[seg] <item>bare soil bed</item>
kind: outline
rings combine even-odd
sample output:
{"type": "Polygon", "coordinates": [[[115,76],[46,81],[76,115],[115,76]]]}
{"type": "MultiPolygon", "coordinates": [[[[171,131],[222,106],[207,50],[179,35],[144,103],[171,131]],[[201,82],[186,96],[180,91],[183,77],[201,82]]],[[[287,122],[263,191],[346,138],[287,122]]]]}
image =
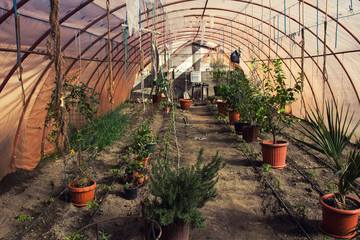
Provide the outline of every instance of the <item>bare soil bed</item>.
{"type": "MultiPolygon", "coordinates": [[[[232,126],[223,123],[215,116],[212,106],[191,106],[188,112],[177,109],[175,114],[176,138],[172,128],[171,113],[165,113],[150,105],[145,112],[138,106],[133,114],[132,121],[121,140],[99,154],[92,163],[91,167],[97,183],[96,196],[98,204],[103,202],[93,221],[120,216],[141,216],[140,201],[149,197],[148,184],[140,188],[139,197],[135,200],[124,200],[123,195],[123,184],[120,173],[118,178],[108,170],[117,168],[123,170],[125,160],[132,157],[127,150],[130,144],[129,139],[137,126],[147,118],[152,117],[151,129],[159,134],[159,142],[154,153],[149,157],[150,164],[160,157],[165,157],[165,139],[171,133],[171,138],[168,157],[173,158],[178,156],[177,144],[179,149],[180,166],[194,163],[201,147],[203,147],[205,161],[209,161],[218,151],[227,164],[220,174],[220,178],[217,185],[218,195],[214,201],[208,203],[202,210],[207,219],[205,228],[191,230],[189,239],[306,239],[305,235],[275,196],[264,179],[270,184],[311,239],[324,239],[325,235],[318,230],[317,225],[321,218],[321,209],[318,203],[319,193],[313,186],[317,187],[326,193],[325,184],[331,176],[331,171],[324,167],[323,156],[301,149],[294,141],[289,144],[287,158],[287,166],[282,170],[271,170],[267,173],[262,167],[260,142],[248,144],[240,142],[241,136],[234,134],[232,126]],[[110,185],[112,190],[106,195],[110,185]],[[311,184],[305,177],[311,180],[311,184]]],[[[73,162],[70,155],[62,158],[42,161],[33,172],[18,171],[5,177],[0,183],[0,201],[1,205],[0,224],[0,239],[17,239],[30,224],[32,220],[19,222],[18,215],[37,217],[51,203],[49,199],[54,198],[53,204],[47,210],[21,239],[64,239],[73,232],[88,224],[94,213],[94,209],[74,207],[70,202],[70,198],[66,192],[56,198],[65,188],[66,178],[70,176],[73,162]]],[[[104,224],[103,230],[113,236],[109,239],[141,239],[139,224],[132,220],[104,224]]],[[[300,134],[292,129],[287,131],[287,136],[300,134]]],[[[90,230],[88,235],[83,239],[95,239],[90,230]]],[[[270,138],[265,134],[261,134],[261,139],[270,138]]],[[[289,140],[285,135],[280,138],[289,140]]]]}

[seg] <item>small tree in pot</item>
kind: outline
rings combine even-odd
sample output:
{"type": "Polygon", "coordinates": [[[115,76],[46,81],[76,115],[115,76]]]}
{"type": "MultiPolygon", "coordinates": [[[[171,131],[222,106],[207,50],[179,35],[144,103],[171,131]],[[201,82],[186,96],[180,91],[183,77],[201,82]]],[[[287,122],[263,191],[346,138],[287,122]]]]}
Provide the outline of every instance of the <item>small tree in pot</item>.
{"type": "Polygon", "coordinates": [[[265,63],[261,66],[266,77],[264,80],[264,90],[260,100],[261,104],[258,113],[258,117],[257,119],[260,126],[263,130],[272,134],[272,140],[265,141],[261,142],[262,146],[263,161],[269,164],[274,168],[281,169],[285,166],[286,152],[288,143],[284,141],[280,141],[275,138],[282,131],[285,126],[290,127],[295,121],[293,117],[286,112],[286,106],[295,101],[295,95],[301,91],[301,80],[297,79],[293,87],[287,87],[285,81],[286,78],[283,70],[281,66],[281,59],[273,61],[274,69],[269,68],[265,63]],[[271,157],[274,150],[282,157],[276,158],[271,157]],[[274,71],[274,80],[270,80],[269,74],[274,71]]]}
{"type": "Polygon", "coordinates": [[[211,70],[212,68],[211,75],[212,79],[215,84],[214,89],[214,94],[215,96],[219,96],[217,89],[220,84],[225,82],[226,80],[227,75],[226,70],[226,66],[220,58],[216,58],[215,60],[210,63],[211,70]]]}
{"type": "Polygon", "coordinates": [[[296,140],[315,150],[325,154],[332,164],[334,174],[330,181],[335,178],[338,178],[337,189],[337,193],[323,196],[320,200],[323,211],[323,220],[319,225],[321,230],[325,233],[332,236],[344,238],[349,238],[355,235],[354,231],[357,224],[360,211],[360,202],[353,198],[347,196],[350,190],[354,190],[359,199],[360,197],[354,185],[354,181],[360,177],[360,153],[355,150],[351,150],[345,161],[341,159],[342,153],[348,144],[355,131],[360,124],[360,119],[354,126],[352,122],[354,114],[349,115],[349,107],[345,112],[343,107],[339,109],[331,104],[326,102],[326,113],[327,117],[325,119],[319,111],[311,111],[311,114],[307,114],[309,121],[309,127],[302,125],[301,132],[310,139],[312,143],[297,139],[296,140]],[[355,207],[351,208],[351,202],[355,203],[355,207]],[[353,126],[352,131],[350,126],[353,126]]]}
{"type": "Polygon", "coordinates": [[[205,165],[203,165],[204,160],[202,159],[203,149],[201,149],[195,165],[178,168],[174,167],[167,161],[158,160],[158,163],[152,166],[150,178],[150,193],[156,198],[147,205],[147,211],[152,219],[156,219],[163,227],[164,239],[188,239],[189,235],[189,228],[195,228],[204,227],[205,218],[201,214],[199,210],[209,201],[215,198],[217,194],[215,186],[218,180],[218,171],[224,167],[224,163],[221,157],[217,154],[213,157],[212,161],[205,165]],[[176,228],[175,233],[169,233],[167,230],[176,228]],[[178,227],[186,232],[184,233],[178,233],[178,227]],[[180,238],[174,238],[175,236],[180,238]]]}

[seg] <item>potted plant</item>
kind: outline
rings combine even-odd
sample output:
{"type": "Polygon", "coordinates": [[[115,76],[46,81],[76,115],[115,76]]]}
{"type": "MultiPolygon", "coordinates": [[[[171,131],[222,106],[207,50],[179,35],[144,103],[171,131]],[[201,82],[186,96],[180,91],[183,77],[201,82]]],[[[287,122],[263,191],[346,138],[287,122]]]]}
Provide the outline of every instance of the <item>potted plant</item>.
{"type": "Polygon", "coordinates": [[[180,99],[180,108],[183,110],[188,110],[190,108],[192,101],[191,99],[180,99]]]}
{"type": "Polygon", "coordinates": [[[131,149],[135,155],[136,155],[140,154],[138,153],[144,150],[146,145],[151,142],[152,139],[150,135],[151,131],[151,129],[148,122],[145,122],[141,124],[134,134],[134,135],[132,138],[132,142],[131,149]]]}
{"type": "Polygon", "coordinates": [[[158,134],[157,133],[155,134],[150,137],[150,142],[147,143],[145,147],[146,149],[149,153],[150,154],[154,152],[155,147],[157,143],[156,141],[158,137],[158,134]]]}
{"type": "Polygon", "coordinates": [[[343,107],[339,109],[328,102],[326,104],[326,117],[325,119],[319,111],[311,111],[311,114],[307,114],[309,121],[309,127],[302,125],[301,132],[312,141],[312,143],[297,139],[296,140],[315,150],[325,154],[332,164],[332,169],[334,174],[330,180],[337,178],[337,192],[320,197],[320,203],[322,207],[323,218],[319,225],[322,232],[331,236],[339,238],[350,238],[355,235],[355,231],[358,221],[360,210],[360,203],[357,199],[347,196],[351,189],[359,196],[357,190],[354,186],[354,181],[360,177],[360,153],[355,150],[351,150],[346,159],[342,160],[341,156],[343,151],[350,142],[350,140],[360,123],[360,119],[355,125],[352,122],[354,114],[349,115],[349,107],[345,112],[343,107]]]}
{"type": "Polygon", "coordinates": [[[123,188],[124,190],[124,198],[128,200],[133,200],[137,198],[138,194],[138,185],[133,182],[126,182],[123,188]]]}
{"type": "Polygon", "coordinates": [[[208,96],[207,99],[211,104],[214,104],[215,98],[215,96],[208,96]]]}
{"type": "Polygon", "coordinates": [[[153,103],[160,103],[162,99],[162,97],[161,93],[162,89],[166,87],[167,83],[165,78],[164,77],[162,73],[160,73],[156,76],[158,77],[152,81],[155,92],[155,95],[153,95],[153,103]]]}
{"type": "Polygon", "coordinates": [[[160,160],[152,166],[150,178],[150,192],[155,198],[147,204],[147,212],[151,217],[162,225],[163,234],[163,238],[168,240],[177,239],[189,239],[189,228],[195,228],[204,227],[205,218],[201,214],[200,209],[210,200],[214,199],[217,194],[215,186],[218,180],[218,172],[224,167],[224,163],[221,157],[216,154],[208,164],[203,165],[204,160],[202,156],[204,150],[201,149],[195,165],[178,168],[171,164],[169,160],[162,161],[160,160]]]}
{"type": "Polygon", "coordinates": [[[171,103],[167,101],[164,101],[160,103],[160,106],[166,114],[167,113],[171,110],[170,109],[172,104],[171,103]]]}
{"type": "Polygon", "coordinates": [[[227,113],[229,117],[229,123],[233,125],[235,121],[240,120],[239,111],[239,94],[241,90],[241,78],[240,73],[238,69],[236,69],[236,70],[228,72],[228,76],[227,81],[221,82],[218,91],[221,96],[223,100],[224,101],[217,103],[220,104],[220,111],[218,112],[223,112],[223,111],[227,113]]]}
{"type": "MultiPolygon", "coordinates": [[[[96,183],[93,179],[93,178],[88,176],[87,169],[87,165],[82,163],[81,150],[79,147],[78,156],[78,168],[79,174],[77,179],[73,181],[68,184],[68,188],[70,192],[73,205],[80,207],[85,206],[86,206],[87,202],[94,200],[95,191],[96,183]]],[[[71,153],[74,154],[74,152],[72,149],[71,153]]]]}
{"type": "Polygon", "coordinates": [[[274,68],[273,70],[265,64],[262,65],[265,77],[264,82],[264,90],[260,100],[261,104],[257,113],[258,117],[257,119],[260,126],[263,130],[272,134],[272,139],[263,141],[261,142],[262,150],[263,162],[271,165],[275,169],[283,169],[285,165],[286,153],[288,142],[281,140],[277,140],[276,137],[282,130],[285,126],[290,127],[295,121],[291,115],[287,113],[286,108],[289,104],[295,101],[295,94],[300,92],[301,88],[301,80],[297,79],[293,87],[287,87],[285,81],[286,78],[283,70],[281,66],[281,59],[273,60],[274,68]],[[274,72],[274,80],[272,81],[269,76],[271,72],[274,72]]]}
{"type": "Polygon", "coordinates": [[[215,84],[214,89],[214,95],[216,96],[220,96],[220,95],[217,89],[218,89],[219,85],[225,81],[226,81],[226,66],[221,58],[216,58],[215,60],[210,63],[211,70],[212,68],[211,75],[212,79],[215,84]]]}

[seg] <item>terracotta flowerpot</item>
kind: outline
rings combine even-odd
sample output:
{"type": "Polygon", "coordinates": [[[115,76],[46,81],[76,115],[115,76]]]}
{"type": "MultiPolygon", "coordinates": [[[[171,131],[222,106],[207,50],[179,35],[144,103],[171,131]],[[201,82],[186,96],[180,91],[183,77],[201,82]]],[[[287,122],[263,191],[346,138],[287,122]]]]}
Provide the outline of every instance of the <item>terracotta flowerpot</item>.
{"type": "Polygon", "coordinates": [[[254,126],[249,126],[243,129],[243,139],[248,143],[256,142],[258,137],[258,127],[254,126]]]}
{"type": "Polygon", "coordinates": [[[189,240],[189,231],[190,233],[189,226],[185,223],[176,223],[178,224],[173,223],[162,227],[162,234],[161,239],[164,240],[189,240]]]}
{"type": "Polygon", "coordinates": [[[226,105],[225,101],[221,100],[219,100],[216,102],[217,104],[218,113],[223,114],[225,114],[225,109],[226,105]]]}
{"type": "Polygon", "coordinates": [[[359,208],[355,210],[344,210],[335,208],[328,205],[323,201],[328,198],[335,196],[333,194],[322,196],[319,201],[322,207],[322,212],[323,218],[319,225],[320,230],[324,233],[330,236],[338,238],[351,238],[355,236],[356,232],[349,234],[351,232],[355,229],[357,225],[360,212],[360,202],[352,197],[347,196],[346,198],[351,200],[358,204],[359,208]]]}
{"type": "Polygon", "coordinates": [[[70,191],[71,196],[73,205],[78,206],[78,207],[85,206],[87,202],[94,199],[94,195],[95,191],[94,191],[96,186],[96,182],[92,180],[87,180],[90,186],[81,188],[75,187],[77,185],[77,181],[76,181],[69,183],[68,187],[70,191]]]}
{"type": "Polygon", "coordinates": [[[190,108],[192,100],[190,99],[180,99],[180,103],[181,109],[186,110],[188,110],[190,108]]]}
{"type": "Polygon", "coordinates": [[[236,134],[241,135],[243,134],[243,131],[245,128],[250,126],[250,124],[246,122],[244,122],[240,120],[236,121],[234,121],[234,129],[235,127],[236,134]]]}
{"type": "Polygon", "coordinates": [[[234,125],[234,122],[240,120],[240,116],[239,113],[231,111],[229,111],[229,123],[232,125],[234,125]]]}
{"type": "Polygon", "coordinates": [[[162,96],[160,95],[154,95],[152,96],[153,100],[153,103],[156,104],[161,102],[162,98],[162,96]]]}
{"type": "Polygon", "coordinates": [[[144,183],[145,179],[145,175],[141,175],[143,176],[141,178],[139,172],[135,172],[133,176],[134,176],[134,180],[136,180],[137,184],[140,186],[144,183]]]}
{"type": "Polygon", "coordinates": [[[278,140],[274,145],[273,140],[267,140],[262,142],[261,141],[262,150],[263,162],[269,164],[270,164],[273,169],[283,169],[286,165],[285,163],[286,159],[286,155],[288,143],[289,142],[278,140]]]}
{"type": "Polygon", "coordinates": [[[147,166],[148,161],[149,157],[141,159],[140,161],[137,157],[136,155],[135,159],[139,165],[142,161],[143,167],[144,168],[148,167],[147,166]]]}

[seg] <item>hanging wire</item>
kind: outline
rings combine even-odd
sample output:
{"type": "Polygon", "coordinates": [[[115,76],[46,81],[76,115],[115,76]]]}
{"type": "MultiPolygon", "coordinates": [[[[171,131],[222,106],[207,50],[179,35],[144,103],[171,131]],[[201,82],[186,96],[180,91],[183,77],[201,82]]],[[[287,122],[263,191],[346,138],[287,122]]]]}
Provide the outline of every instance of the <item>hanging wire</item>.
{"type": "Polygon", "coordinates": [[[336,22],[336,26],[335,41],[335,48],[337,48],[337,44],[338,32],[338,23],[339,17],[338,19],[339,13],[339,0],[337,0],[337,13],[336,22]]]}
{"type": "Polygon", "coordinates": [[[277,17],[277,43],[276,52],[276,56],[278,56],[278,52],[279,42],[279,14],[277,17]]]}
{"type": "Polygon", "coordinates": [[[317,0],[317,21],[316,28],[317,44],[317,52],[319,55],[319,35],[318,37],[319,29],[319,0],[317,0]]]}
{"type": "Polygon", "coordinates": [[[287,31],[286,28],[287,30],[286,23],[287,18],[286,13],[286,0],[284,0],[284,24],[285,32],[284,30],[286,36],[287,35],[287,31]]]}

